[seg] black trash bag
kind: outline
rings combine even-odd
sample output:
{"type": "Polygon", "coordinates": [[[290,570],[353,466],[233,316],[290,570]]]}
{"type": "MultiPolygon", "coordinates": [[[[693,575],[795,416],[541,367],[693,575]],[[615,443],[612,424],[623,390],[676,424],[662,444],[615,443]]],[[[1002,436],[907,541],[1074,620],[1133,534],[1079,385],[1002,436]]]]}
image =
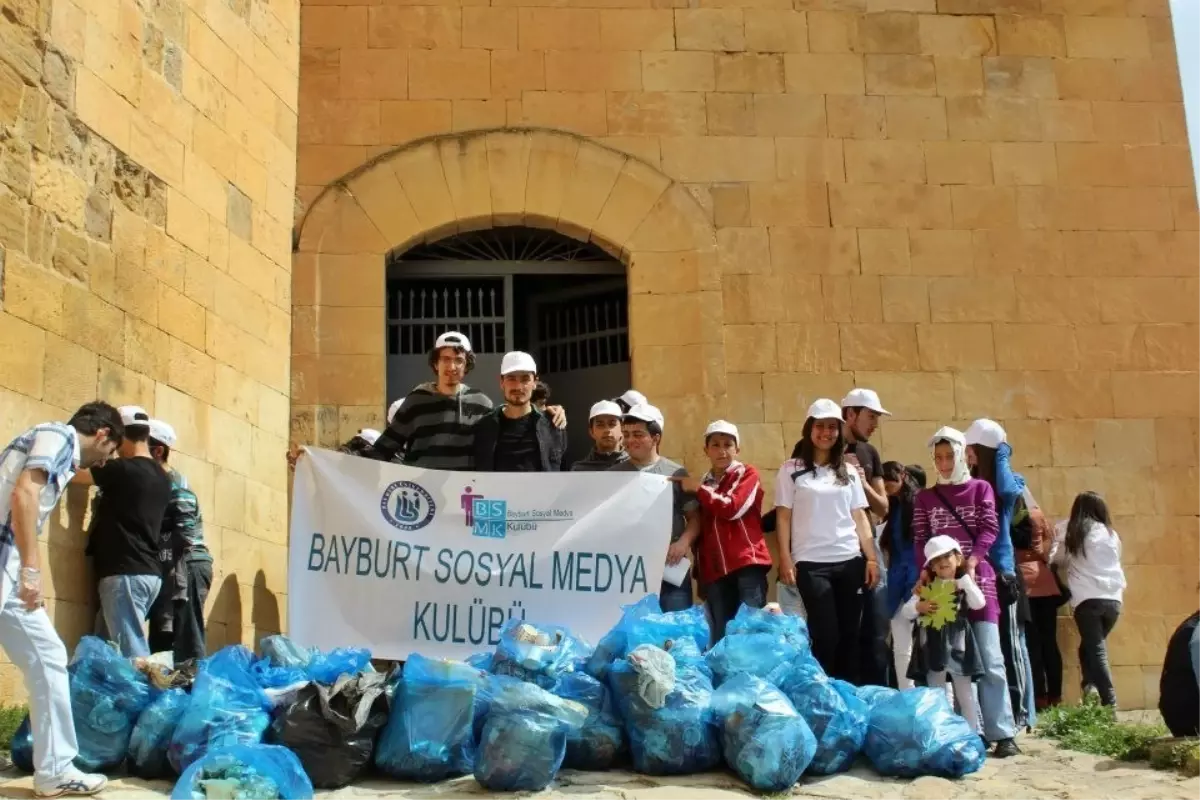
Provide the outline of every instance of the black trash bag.
{"type": "Polygon", "coordinates": [[[342,788],[360,778],[372,762],[375,738],[387,721],[386,675],[371,671],[354,677],[343,675],[332,686],[312,682],[302,689],[294,702],[274,719],[269,735],[272,742],[287,747],[297,755],[314,787],[320,789],[342,788]]]}

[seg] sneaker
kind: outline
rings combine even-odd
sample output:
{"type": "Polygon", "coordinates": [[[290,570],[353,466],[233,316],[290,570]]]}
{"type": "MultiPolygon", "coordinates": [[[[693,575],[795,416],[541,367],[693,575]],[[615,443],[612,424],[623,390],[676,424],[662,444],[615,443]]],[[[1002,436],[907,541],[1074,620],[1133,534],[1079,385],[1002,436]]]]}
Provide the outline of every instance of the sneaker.
{"type": "Polygon", "coordinates": [[[996,748],[992,755],[996,758],[1006,758],[1021,755],[1021,751],[1013,739],[1009,738],[1001,740],[997,743],[996,748]]]}
{"type": "Polygon", "coordinates": [[[62,775],[44,784],[38,784],[35,780],[34,795],[41,798],[51,798],[67,796],[89,796],[97,794],[104,789],[107,783],[107,779],[104,775],[84,773],[71,765],[62,775]]]}

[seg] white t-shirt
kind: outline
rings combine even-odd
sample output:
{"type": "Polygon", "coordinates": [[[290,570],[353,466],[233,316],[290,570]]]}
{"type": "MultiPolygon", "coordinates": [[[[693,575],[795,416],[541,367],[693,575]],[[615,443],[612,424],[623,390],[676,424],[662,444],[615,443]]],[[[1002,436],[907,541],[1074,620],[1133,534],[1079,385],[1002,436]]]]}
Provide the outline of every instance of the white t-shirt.
{"type": "Polygon", "coordinates": [[[777,476],[775,498],[776,506],[791,509],[791,555],[793,562],[840,563],[856,557],[862,552],[852,511],[867,508],[868,504],[857,470],[846,468],[849,481],[845,484],[838,483],[835,473],[823,465],[792,480],[792,474],[804,469],[798,460],[789,460],[781,466],[777,476]]]}

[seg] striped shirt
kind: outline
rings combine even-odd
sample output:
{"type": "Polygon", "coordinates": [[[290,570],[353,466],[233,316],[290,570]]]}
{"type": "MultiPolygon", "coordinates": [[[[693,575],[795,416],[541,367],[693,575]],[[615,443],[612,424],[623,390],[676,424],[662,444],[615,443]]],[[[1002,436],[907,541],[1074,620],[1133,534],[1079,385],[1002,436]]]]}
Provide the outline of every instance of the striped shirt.
{"type": "Polygon", "coordinates": [[[976,582],[984,595],[986,603],[982,609],[968,611],[971,621],[998,623],[1000,615],[995,572],[987,557],[997,537],[998,521],[993,491],[987,481],[970,479],[961,484],[942,484],[920,491],[914,502],[913,516],[914,554],[919,565],[925,565],[924,548],[930,537],[941,535],[949,536],[958,542],[964,559],[977,558],[976,582]],[[955,516],[955,512],[969,528],[965,529],[955,516]],[[939,493],[945,502],[938,498],[939,493]]]}
{"type": "Polygon", "coordinates": [[[427,383],[419,386],[406,397],[387,428],[381,434],[374,446],[374,456],[377,460],[392,461],[399,457],[404,464],[419,468],[464,471],[471,470],[474,465],[474,425],[494,408],[491,399],[481,392],[461,384],[455,395],[445,395],[437,391],[436,384],[427,383]]]}
{"type": "Polygon", "coordinates": [[[74,428],[62,423],[44,423],[28,430],[10,442],[0,455],[0,528],[0,569],[5,568],[10,558],[10,548],[14,547],[15,532],[12,524],[11,499],[19,477],[26,470],[35,469],[45,471],[48,480],[40,492],[37,525],[39,534],[79,466],[80,454],[78,435],[74,428]]]}
{"type": "Polygon", "coordinates": [[[189,486],[186,477],[171,467],[168,471],[172,484],[170,500],[164,518],[164,530],[169,530],[172,535],[172,541],[182,547],[180,557],[190,561],[212,561],[212,556],[205,543],[202,516],[198,506],[198,499],[189,486]]]}

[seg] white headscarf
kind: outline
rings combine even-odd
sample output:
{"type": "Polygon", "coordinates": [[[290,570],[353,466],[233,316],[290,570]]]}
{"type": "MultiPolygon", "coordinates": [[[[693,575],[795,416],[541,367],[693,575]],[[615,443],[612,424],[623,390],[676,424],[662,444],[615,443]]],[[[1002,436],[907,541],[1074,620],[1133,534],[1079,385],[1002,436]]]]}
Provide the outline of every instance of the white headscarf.
{"type": "Polygon", "coordinates": [[[965,454],[966,443],[964,435],[956,429],[948,426],[939,429],[929,440],[929,446],[932,453],[938,443],[943,442],[950,444],[954,455],[954,467],[950,478],[945,478],[937,468],[935,462],[935,470],[936,480],[938,484],[953,485],[962,484],[968,481],[971,477],[965,454]]]}

